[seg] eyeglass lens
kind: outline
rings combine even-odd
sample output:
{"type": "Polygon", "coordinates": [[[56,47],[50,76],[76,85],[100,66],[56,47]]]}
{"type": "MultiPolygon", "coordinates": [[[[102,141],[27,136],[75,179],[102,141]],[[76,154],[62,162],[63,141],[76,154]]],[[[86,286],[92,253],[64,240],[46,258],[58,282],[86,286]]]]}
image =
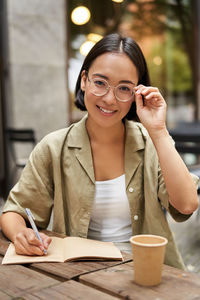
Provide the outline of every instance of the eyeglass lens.
{"type": "MultiPolygon", "coordinates": [[[[133,97],[134,93],[133,87],[135,87],[131,84],[122,83],[124,84],[120,84],[115,87],[114,88],[115,97],[120,101],[124,101],[124,102],[128,101],[133,97]]],[[[89,80],[91,84],[90,85],[91,91],[94,95],[98,96],[102,96],[106,94],[110,88],[110,87],[107,81],[104,80],[99,78],[94,78],[90,80],[89,80]]]]}

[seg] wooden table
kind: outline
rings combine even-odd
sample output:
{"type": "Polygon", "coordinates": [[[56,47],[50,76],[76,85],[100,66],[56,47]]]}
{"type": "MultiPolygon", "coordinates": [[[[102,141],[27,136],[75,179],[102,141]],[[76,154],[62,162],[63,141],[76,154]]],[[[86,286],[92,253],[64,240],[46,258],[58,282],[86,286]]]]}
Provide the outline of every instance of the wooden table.
{"type": "MultiPolygon", "coordinates": [[[[195,300],[200,299],[200,277],[195,274],[183,271],[164,265],[162,283],[155,287],[142,287],[134,283],[133,276],[133,265],[132,258],[129,254],[123,253],[124,258],[124,262],[114,261],[94,262],[94,261],[58,263],[41,263],[25,265],[0,265],[0,300],[17,299],[27,299],[31,300],[46,299],[54,300],[65,299],[81,299],[94,300],[101,299],[105,300],[110,299],[159,300],[163,300],[167,299],[172,300],[195,300]]],[[[9,243],[0,231],[0,262],[5,253],[9,243]]]]}

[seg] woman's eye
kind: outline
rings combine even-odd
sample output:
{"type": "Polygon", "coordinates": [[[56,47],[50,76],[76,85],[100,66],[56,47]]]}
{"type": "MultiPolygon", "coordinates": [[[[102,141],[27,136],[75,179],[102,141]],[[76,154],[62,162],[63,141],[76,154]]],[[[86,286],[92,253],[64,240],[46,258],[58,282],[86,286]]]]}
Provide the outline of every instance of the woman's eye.
{"type": "Polygon", "coordinates": [[[120,86],[120,90],[124,92],[130,92],[131,90],[129,86],[120,86]]]}
{"type": "Polygon", "coordinates": [[[94,80],[95,85],[101,87],[101,86],[105,86],[105,82],[104,82],[100,80],[94,80]]]}

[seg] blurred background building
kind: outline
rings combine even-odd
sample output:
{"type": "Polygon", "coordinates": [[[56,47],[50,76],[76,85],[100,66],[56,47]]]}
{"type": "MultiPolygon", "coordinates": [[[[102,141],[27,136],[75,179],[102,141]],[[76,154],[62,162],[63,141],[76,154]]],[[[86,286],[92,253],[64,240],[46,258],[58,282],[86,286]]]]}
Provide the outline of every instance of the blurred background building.
{"type": "MultiPolygon", "coordinates": [[[[174,128],[180,121],[191,122],[200,120],[200,1],[194,0],[86,0],[0,0],[0,7],[0,196],[6,197],[9,189],[15,181],[12,173],[14,168],[10,151],[11,144],[8,138],[8,128],[33,130],[37,141],[50,132],[66,126],[80,119],[84,113],[75,108],[73,104],[76,79],[85,56],[94,44],[105,35],[114,32],[133,37],[140,45],[144,53],[149,67],[152,84],[160,89],[168,104],[168,111],[167,122],[169,128],[174,128]]],[[[19,156],[24,154],[24,148],[19,148],[15,151],[19,156]]]]}

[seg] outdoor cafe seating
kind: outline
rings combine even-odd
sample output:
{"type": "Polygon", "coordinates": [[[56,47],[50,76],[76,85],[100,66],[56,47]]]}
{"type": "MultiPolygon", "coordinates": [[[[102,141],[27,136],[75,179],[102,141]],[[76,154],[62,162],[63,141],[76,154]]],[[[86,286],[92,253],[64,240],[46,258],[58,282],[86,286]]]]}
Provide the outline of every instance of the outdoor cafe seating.
{"type": "Polygon", "coordinates": [[[30,153],[33,149],[36,144],[36,139],[34,130],[31,128],[8,128],[4,131],[6,132],[7,142],[10,158],[11,158],[10,163],[12,171],[11,174],[10,185],[12,186],[14,182],[15,184],[17,173],[18,171],[23,169],[25,167],[28,157],[30,153]]]}

